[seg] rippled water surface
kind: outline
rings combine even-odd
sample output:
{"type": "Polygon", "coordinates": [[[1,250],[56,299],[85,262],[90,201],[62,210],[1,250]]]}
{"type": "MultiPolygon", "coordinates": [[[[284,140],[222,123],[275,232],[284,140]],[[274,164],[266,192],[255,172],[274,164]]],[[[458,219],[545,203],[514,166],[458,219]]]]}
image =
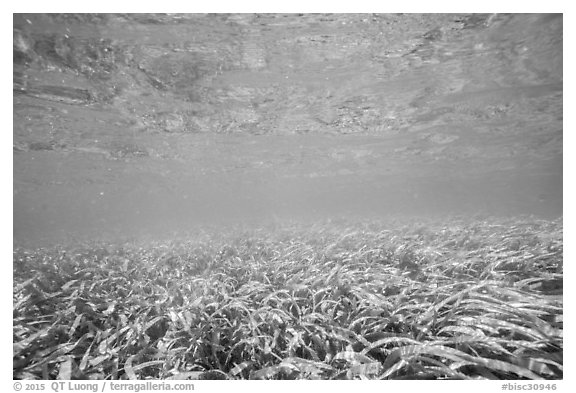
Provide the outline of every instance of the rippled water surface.
{"type": "Polygon", "coordinates": [[[111,237],[161,236],[208,223],[239,223],[284,219],[322,219],[334,217],[442,216],[458,214],[531,215],[553,219],[562,215],[562,15],[439,15],[383,15],[361,14],[315,15],[243,14],[191,15],[16,15],[14,22],[14,241],[34,244],[111,237]]]}

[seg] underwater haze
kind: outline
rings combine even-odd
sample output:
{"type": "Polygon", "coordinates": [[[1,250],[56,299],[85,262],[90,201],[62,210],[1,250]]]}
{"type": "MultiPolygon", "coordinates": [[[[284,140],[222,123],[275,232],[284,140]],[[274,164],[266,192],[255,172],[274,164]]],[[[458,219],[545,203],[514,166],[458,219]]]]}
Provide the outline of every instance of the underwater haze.
{"type": "Polygon", "coordinates": [[[14,241],[19,244],[36,245],[103,239],[163,238],[207,225],[250,225],[287,220],[312,221],[340,218],[362,219],[417,218],[485,215],[506,217],[530,215],[547,219],[562,218],[563,16],[559,14],[15,14],[13,51],[14,241]]]}

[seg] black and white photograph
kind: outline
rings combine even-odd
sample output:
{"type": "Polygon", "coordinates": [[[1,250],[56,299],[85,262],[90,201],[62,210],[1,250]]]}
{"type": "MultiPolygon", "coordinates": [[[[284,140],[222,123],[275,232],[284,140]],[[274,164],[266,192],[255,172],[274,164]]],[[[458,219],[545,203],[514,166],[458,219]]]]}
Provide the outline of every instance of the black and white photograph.
{"type": "MultiPolygon", "coordinates": [[[[512,381],[501,389],[515,390],[532,380],[531,390],[550,391],[563,379],[563,13],[312,13],[132,13],[13,13],[12,380],[52,381],[46,391],[86,391],[104,382],[114,390],[129,389],[121,383],[138,382],[141,390],[161,388],[191,391],[205,380],[346,380],[369,381],[422,380],[512,381]]],[[[32,390],[24,381],[13,384],[32,390]]]]}

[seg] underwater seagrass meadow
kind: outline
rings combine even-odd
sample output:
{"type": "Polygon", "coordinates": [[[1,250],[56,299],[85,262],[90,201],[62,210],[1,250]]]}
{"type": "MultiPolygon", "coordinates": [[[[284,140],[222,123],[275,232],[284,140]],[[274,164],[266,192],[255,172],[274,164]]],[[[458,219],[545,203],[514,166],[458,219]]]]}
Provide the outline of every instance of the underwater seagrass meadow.
{"type": "MultiPolygon", "coordinates": [[[[155,380],[192,380],[185,383],[157,383],[167,389],[206,384],[197,380],[474,380],[495,380],[499,390],[553,390],[563,383],[563,177],[563,13],[300,13],[292,13],[13,13],[13,237],[13,358],[12,377],[43,388],[42,380],[73,381],[67,390],[89,387],[141,391],[155,380]]],[[[235,389],[261,383],[207,383],[235,389]]],[[[375,387],[383,393],[389,382],[375,387]]]]}
{"type": "Polygon", "coordinates": [[[415,222],[334,220],[307,226],[296,222],[251,228],[203,229],[192,235],[165,242],[87,243],[66,247],[14,248],[13,379],[20,379],[472,379],[563,379],[563,220],[477,217],[415,222]]]}

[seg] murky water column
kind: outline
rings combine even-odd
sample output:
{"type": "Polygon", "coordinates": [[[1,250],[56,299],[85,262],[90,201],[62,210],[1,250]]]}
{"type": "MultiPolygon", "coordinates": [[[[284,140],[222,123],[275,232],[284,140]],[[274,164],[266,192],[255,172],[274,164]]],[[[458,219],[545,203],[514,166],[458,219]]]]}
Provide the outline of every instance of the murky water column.
{"type": "Polygon", "coordinates": [[[166,237],[203,225],[259,224],[272,220],[323,220],[335,217],[358,219],[397,217],[413,218],[484,214],[504,216],[523,215],[551,218],[562,216],[562,146],[563,142],[562,15],[426,15],[305,14],[301,15],[110,15],[15,15],[14,21],[14,240],[31,243],[110,239],[118,240],[141,236],[166,237]]]}

